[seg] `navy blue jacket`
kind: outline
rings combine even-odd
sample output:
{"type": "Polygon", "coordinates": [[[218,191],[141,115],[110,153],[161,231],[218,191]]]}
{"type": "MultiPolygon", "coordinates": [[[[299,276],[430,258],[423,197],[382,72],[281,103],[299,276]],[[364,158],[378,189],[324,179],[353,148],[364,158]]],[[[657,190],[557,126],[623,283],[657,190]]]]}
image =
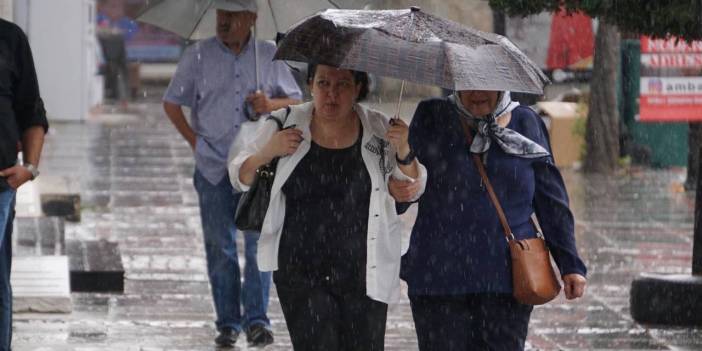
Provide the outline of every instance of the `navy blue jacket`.
{"type": "MultiPolygon", "coordinates": [[[[509,250],[497,215],[472,160],[455,106],[445,99],[432,99],[419,103],[410,127],[410,143],[418,158],[428,169],[427,187],[419,201],[418,216],[412,232],[409,249],[402,259],[401,277],[408,283],[410,295],[443,295],[488,292],[512,293],[509,250]]],[[[573,273],[586,274],[586,267],[577,254],[574,235],[574,219],[568,205],[568,198],[563,180],[551,156],[536,159],[522,158],[507,154],[494,142],[488,151],[486,171],[504,210],[511,228],[517,238],[535,237],[535,231],[528,218],[535,212],[543,230],[548,245],[562,275],[573,273]]],[[[550,150],[549,138],[543,121],[528,107],[521,106],[514,109],[508,127],[550,150]]],[[[407,208],[400,203],[397,209],[401,212],[407,208]]]]}

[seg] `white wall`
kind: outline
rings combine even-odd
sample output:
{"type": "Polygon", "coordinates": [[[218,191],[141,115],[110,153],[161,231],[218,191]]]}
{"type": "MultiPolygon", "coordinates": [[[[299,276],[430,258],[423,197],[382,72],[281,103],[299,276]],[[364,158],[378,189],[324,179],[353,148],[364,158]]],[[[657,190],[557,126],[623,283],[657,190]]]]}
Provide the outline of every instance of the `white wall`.
{"type": "Polygon", "coordinates": [[[0,0],[0,18],[2,18],[9,21],[13,21],[13,1],[11,0],[0,0]]]}
{"type": "Polygon", "coordinates": [[[19,17],[18,24],[25,27],[32,48],[41,91],[50,120],[84,120],[87,116],[91,103],[90,93],[95,72],[95,9],[94,0],[21,0],[15,3],[15,15],[19,17]]]}

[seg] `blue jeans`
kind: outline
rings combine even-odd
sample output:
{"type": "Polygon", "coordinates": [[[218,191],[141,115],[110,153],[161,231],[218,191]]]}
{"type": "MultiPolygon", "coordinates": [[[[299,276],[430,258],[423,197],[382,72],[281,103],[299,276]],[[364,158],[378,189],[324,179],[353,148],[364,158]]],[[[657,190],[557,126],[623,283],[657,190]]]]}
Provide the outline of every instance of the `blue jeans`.
{"type": "Polygon", "coordinates": [[[256,257],[259,232],[244,231],[245,253],[244,281],[242,285],[235,238],[237,230],[234,223],[234,214],[241,193],[235,193],[227,176],[215,186],[204,178],[200,172],[196,171],[194,177],[194,184],[198,195],[205,245],[208,273],[217,317],[216,324],[217,329],[229,328],[240,331],[256,324],[261,324],[270,328],[270,322],[266,314],[268,306],[271,272],[259,272],[256,257]],[[241,312],[242,303],[244,308],[243,316],[241,312]]]}
{"type": "Polygon", "coordinates": [[[12,238],[11,238],[14,213],[15,190],[9,189],[7,190],[0,190],[0,351],[10,351],[12,332],[12,292],[10,284],[10,276],[12,257],[12,238]]]}

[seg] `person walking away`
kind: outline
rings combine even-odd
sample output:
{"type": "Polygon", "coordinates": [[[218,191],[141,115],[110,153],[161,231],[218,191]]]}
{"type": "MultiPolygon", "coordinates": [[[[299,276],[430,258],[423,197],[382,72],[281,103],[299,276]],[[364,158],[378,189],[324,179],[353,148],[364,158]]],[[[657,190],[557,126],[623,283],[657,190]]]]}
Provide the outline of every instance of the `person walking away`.
{"type": "Polygon", "coordinates": [[[358,103],[368,92],[368,74],[324,65],[311,65],[308,74],[313,101],[272,113],[289,128],[280,131],[273,121],[262,123],[253,143],[244,146],[242,151],[232,150],[229,163],[230,178],[237,188],[247,190],[253,181],[256,169],[280,156],[272,188],[270,205],[264,219],[258,254],[261,269],[275,271],[273,276],[294,349],[301,351],[372,351],[383,350],[388,303],[399,299],[399,268],[402,249],[402,224],[396,212],[394,200],[387,191],[387,179],[393,177],[418,183],[417,191],[410,197],[419,198],[426,183],[426,170],[410,152],[408,140],[409,127],[399,119],[391,120],[380,112],[365,107],[358,103]]]}
{"type": "MultiPolygon", "coordinates": [[[[427,187],[419,203],[417,219],[411,235],[409,248],[402,260],[401,276],[406,281],[420,350],[523,350],[532,306],[519,303],[512,295],[511,257],[498,216],[472,158],[471,153],[479,154],[515,237],[519,239],[537,236],[529,217],[535,214],[543,230],[546,242],[561,273],[566,299],[574,299],[584,295],[586,267],[578,255],[575,244],[573,216],[569,208],[566,188],[552,157],[545,124],[534,111],[511,101],[509,91],[458,91],[448,97],[422,101],[418,106],[410,127],[410,145],[428,169],[427,187]],[[461,119],[466,122],[473,137],[472,145],[468,145],[461,119]]],[[[395,182],[390,185],[391,193],[411,185],[395,182]]]]}
{"type": "Polygon", "coordinates": [[[30,47],[27,38],[20,28],[13,23],[0,19],[0,351],[10,351],[12,334],[12,292],[10,282],[12,255],[12,239],[15,198],[17,189],[25,183],[38,177],[38,165],[45,135],[48,129],[48,124],[43,104],[40,96],[37,77],[30,47]],[[22,152],[23,162],[18,164],[18,151],[22,152]]]}
{"type": "Polygon", "coordinates": [[[268,297],[271,274],[259,272],[256,255],[258,232],[244,232],[245,252],[244,282],[241,284],[235,237],[234,214],[240,195],[234,191],[228,178],[226,168],[228,151],[242,124],[246,121],[245,104],[249,103],[257,114],[263,114],[298,102],[302,95],[289,70],[282,62],[272,60],[275,49],[274,45],[263,41],[255,41],[250,30],[257,18],[256,2],[240,0],[216,0],[217,35],[194,44],[186,50],[163,99],[164,110],[173,124],[194,151],[195,161],[194,185],[198,195],[209,277],[217,319],[215,323],[218,331],[215,343],[220,346],[234,346],[241,331],[245,331],[249,345],[262,346],[274,342],[267,315],[268,297]],[[258,51],[261,79],[260,92],[256,85],[254,42],[258,51]],[[182,106],[190,107],[191,123],[187,122],[182,106]]]}

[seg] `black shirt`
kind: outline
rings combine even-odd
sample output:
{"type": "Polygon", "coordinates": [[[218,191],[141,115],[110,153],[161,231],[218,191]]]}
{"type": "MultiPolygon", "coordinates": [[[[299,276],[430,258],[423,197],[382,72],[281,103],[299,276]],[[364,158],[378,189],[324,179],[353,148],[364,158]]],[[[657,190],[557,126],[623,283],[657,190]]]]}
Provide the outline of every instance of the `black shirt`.
{"type": "MultiPolygon", "coordinates": [[[[7,21],[0,19],[0,170],[13,166],[17,159],[17,144],[24,131],[33,126],[42,126],[46,131],[48,127],[45,111],[40,97],[36,73],[30,48],[27,38],[19,27],[7,21]]],[[[5,183],[0,180],[0,191],[5,183]]]]}
{"type": "Polygon", "coordinates": [[[341,149],[326,149],[312,142],[310,150],[300,162],[287,180],[282,189],[286,197],[286,211],[283,230],[279,250],[279,269],[274,276],[276,284],[301,287],[326,286],[365,292],[365,271],[367,248],[366,241],[371,188],[370,177],[361,155],[361,136],[352,147],[341,149]]]}

